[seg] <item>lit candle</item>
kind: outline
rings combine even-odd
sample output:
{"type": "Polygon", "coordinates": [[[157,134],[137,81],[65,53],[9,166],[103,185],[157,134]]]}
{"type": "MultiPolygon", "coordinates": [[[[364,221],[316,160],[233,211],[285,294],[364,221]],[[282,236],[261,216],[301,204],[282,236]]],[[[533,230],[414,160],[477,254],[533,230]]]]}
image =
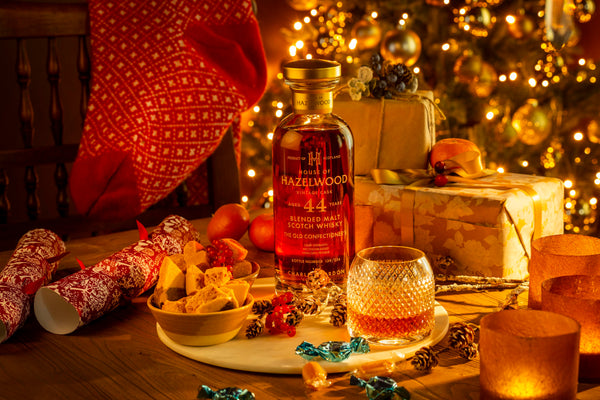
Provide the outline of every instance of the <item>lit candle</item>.
{"type": "Polygon", "coordinates": [[[480,380],[481,392],[480,399],[509,399],[513,400],[532,399],[576,399],[578,377],[580,325],[574,320],[562,315],[545,311],[520,309],[502,311],[485,316],[481,321],[480,332],[480,380]]]}
{"type": "Polygon", "coordinates": [[[535,309],[541,309],[541,285],[544,280],[559,276],[572,275],[600,275],[600,238],[582,235],[568,234],[540,237],[531,243],[531,258],[529,268],[530,277],[528,307],[535,309]]]}
{"type": "Polygon", "coordinates": [[[591,381],[596,382],[600,381],[600,276],[571,275],[549,279],[542,283],[542,309],[562,314],[574,319],[581,325],[580,353],[579,379],[583,381],[591,381]]]}

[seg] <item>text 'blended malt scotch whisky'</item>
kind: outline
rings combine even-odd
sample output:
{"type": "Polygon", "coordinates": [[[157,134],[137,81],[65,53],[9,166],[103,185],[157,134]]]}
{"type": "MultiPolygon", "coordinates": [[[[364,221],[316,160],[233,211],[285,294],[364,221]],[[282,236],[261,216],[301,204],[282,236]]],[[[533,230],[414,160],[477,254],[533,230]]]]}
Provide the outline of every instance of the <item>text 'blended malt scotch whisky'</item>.
{"type": "Polygon", "coordinates": [[[308,273],[318,268],[324,269],[334,283],[343,286],[354,252],[354,159],[352,134],[347,124],[332,113],[333,101],[333,90],[340,80],[341,68],[339,63],[325,60],[308,59],[289,62],[284,67],[284,79],[293,91],[293,112],[282,120],[275,132],[273,143],[273,179],[274,191],[276,290],[280,292],[289,290],[300,291],[308,273]]]}

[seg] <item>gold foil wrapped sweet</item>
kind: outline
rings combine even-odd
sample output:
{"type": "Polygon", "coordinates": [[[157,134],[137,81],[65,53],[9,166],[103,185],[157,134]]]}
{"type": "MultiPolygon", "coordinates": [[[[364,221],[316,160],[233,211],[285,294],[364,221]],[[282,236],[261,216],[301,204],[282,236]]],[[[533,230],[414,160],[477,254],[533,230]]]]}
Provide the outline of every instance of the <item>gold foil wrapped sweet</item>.
{"type": "Polygon", "coordinates": [[[559,276],[574,275],[600,275],[600,239],[590,236],[570,234],[560,234],[540,238],[533,241],[531,259],[529,267],[530,281],[528,307],[534,309],[540,309],[542,298],[541,286],[544,280],[559,276]]]}
{"type": "Polygon", "coordinates": [[[509,399],[513,400],[528,399],[575,399],[578,385],[579,346],[580,330],[579,324],[573,319],[559,314],[537,310],[519,309],[521,310],[507,310],[487,315],[481,319],[479,348],[480,354],[480,400],[509,399]]]}
{"type": "Polygon", "coordinates": [[[573,275],[552,278],[542,282],[542,310],[563,314],[579,322],[581,326],[580,353],[579,380],[600,382],[600,276],[573,275]]]}

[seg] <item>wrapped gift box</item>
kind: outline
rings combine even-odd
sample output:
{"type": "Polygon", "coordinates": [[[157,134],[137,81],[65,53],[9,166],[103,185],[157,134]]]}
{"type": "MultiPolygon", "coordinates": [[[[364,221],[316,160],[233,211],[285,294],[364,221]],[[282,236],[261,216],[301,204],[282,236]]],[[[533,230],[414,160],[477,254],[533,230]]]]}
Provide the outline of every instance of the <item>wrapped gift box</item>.
{"type": "Polygon", "coordinates": [[[506,173],[493,175],[477,180],[477,185],[452,183],[444,187],[426,186],[402,186],[377,184],[367,177],[356,177],[355,203],[373,205],[373,245],[405,245],[423,250],[428,256],[437,273],[523,279],[527,278],[532,238],[563,233],[563,184],[559,179],[527,175],[506,173]],[[439,260],[445,260],[443,267],[439,260]]]}
{"type": "Polygon", "coordinates": [[[372,168],[403,169],[426,168],[429,151],[435,142],[435,129],[436,117],[432,91],[418,91],[396,99],[383,99],[363,98],[359,101],[353,101],[345,92],[338,95],[334,101],[333,113],[345,120],[351,128],[354,138],[355,164],[355,175],[368,175],[372,168]]]}

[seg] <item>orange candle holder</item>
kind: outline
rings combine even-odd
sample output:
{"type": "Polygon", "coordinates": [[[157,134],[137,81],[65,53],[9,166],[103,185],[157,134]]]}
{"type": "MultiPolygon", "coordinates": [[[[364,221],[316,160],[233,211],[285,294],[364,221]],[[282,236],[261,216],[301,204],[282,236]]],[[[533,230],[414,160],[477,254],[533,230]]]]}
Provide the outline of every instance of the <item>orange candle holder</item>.
{"type": "Polygon", "coordinates": [[[570,234],[562,234],[538,238],[532,242],[531,251],[531,258],[529,266],[529,290],[528,307],[534,309],[541,309],[542,295],[541,285],[544,280],[559,276],[574,275],[600,275],[600,239],[590,236],[570,234]]]}
{"type": "Polygon", "coordinates": [[[580,327],[576,321],[563,315],[539,310],[520,309],[500,311],[486,316],[481,320],[479,348],[480,354],[480,400],[565,399],[576,399],[578,378],[580,327]]]}
{"type": "Polygon", "coordinates": [[[600,382],[600,276],[573,275],[547,279],[542,284],[542,310],[558,313],[574,319],[581,325],[580,350],[579,379],[583,381],[600,382]]]}

